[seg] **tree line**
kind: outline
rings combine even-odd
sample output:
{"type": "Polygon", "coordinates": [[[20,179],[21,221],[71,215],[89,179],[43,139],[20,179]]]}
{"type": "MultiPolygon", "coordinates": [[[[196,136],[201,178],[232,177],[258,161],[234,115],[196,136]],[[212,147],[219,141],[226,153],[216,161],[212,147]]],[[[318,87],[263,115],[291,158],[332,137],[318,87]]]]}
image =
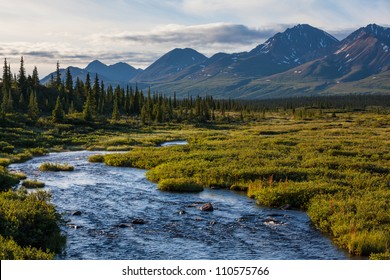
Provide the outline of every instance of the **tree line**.
{"type": "Polygon", "coordinates": [[[12,113],[27,114],[31,121],[35,121],[42,116],[51,116],[53,122],[61,123],[69,116],[73,115],[88,121],[102,121],[110,119],[116,121],[126,117],[133,117],[138,119],[145,125],[156,123],[188,121],[201,122],[208,122],[218,119],[229,119],[229,112],[236,112],[241,119],[252,112],[260,112],[264,113],[269,111],[290,110],[294,113],[296,108],[316,108],[320,110],[332,108],[347,109],[365,109],[370,106],[390,107],[390,97],[385,95],[381,96],[358,95],[338,96],[322,96],[260,100],[239,100],[235,99],[221,100],[216,100],[212,96],[177,98],[176,93],[166,96],[157,92],[151,92],[150,87],[146,92],[130,84],[125,87],[107,85],[96,75],[92,78],[88,72],[85,81],[78,78],[74,80],[68,67],[65,76],[61,77],[60,66],[58,61],[54,73],[47,84],[41,85],[37,68],[35,66],[31,76],[26,74],[23,57],[21,57],[18,74],[13,74],[11,68],[6,59],[4,61],[0,95],[1,104],[0,109],[0,118],[4,119],[6,115],[12,113]]]}

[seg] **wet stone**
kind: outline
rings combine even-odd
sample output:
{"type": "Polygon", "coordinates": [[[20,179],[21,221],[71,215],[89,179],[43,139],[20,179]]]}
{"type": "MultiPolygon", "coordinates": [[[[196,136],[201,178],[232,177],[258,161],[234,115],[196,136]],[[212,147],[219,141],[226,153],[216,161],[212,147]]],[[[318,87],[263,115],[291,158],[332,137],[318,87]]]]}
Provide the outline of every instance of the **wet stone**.
{"type": "Polygon", "coordinates": [[[210,212],[214,210],[214,208],[212,204],[210,203],[205,203],[207,204],[203,204],[199,209],[202,211],[210,212]]]}
{"type": "Polygon", "coordinates": [[[132,222],[132,224],[136,224],[140,225],[145,224],[145,221],[142,219],[134,219],[132,222]]]}

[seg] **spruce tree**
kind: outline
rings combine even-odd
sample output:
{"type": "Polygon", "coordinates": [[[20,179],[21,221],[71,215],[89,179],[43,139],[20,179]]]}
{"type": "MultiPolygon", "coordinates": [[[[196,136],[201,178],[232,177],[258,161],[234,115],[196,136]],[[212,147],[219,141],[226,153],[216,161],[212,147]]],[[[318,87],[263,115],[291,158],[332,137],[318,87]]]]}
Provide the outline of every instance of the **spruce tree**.
{"type": "Polygon", "coordinates": [[[4,90],[4,85],[3,88],[3,95],[1,104],[0,113],[2,118],[5,118],[6,114],[7,112],[8,114],[8,98],[9,96],[7,92],[5,91],[4,90]]]}
{"type": "Polygon", "coordinates": [[[39,79],[38,71],[36,66],[35,65],[33,70],[32,77],[32,85],[35,90],[37,90],[38,87],[40,82],[39,79]]]}
{"type": "Polygon", "coordinates": [[[89,91],[87,97],[87,99],[84,104],[83,111],[83,119],[87,121],[92,121],[94,117],[93,104],[93,100],[92,93],[93,92],[89,91]]]}
{"type": "Polygon", "coordinates": [[[73,81],[72,77],[69,66],[67,69],[65,83],[65,89],[67,93],[71,96],[73,95],[73,81]]]}
{"type": "Polygon", "coordinates": [[[62,122],[64,120],[65,114],[62,105],[61,97],[59,96],[58,95],[55,107],[53,111],[52,112],[52,118],[53,122],[58,123],[62,122]]]}
{"type": "Polygon", "coordinates": [[[18,88],[20,93],[23,95],[25,95],[27,90],[27,83],[26,72],[24,66],[24,61],[23,56],[21,57],[19,73],[17,81],[18,88]]]}
{"type": "Polygon", "coordinates": [[[61,80],[60,65],[58,60],[56,66],[56,71],[55,84],[56,88],[60,88],[59,87],[61,84],[61,80]]]}
{"type": "Polygon", "coordinates": [[[94,101],[95,101],[91,87],[90,77],[89,73],[87,73],[85,85],[85,89],[87,96],[87,98],[84,104],[83,111],[83,116],[84,120],[88,121],[92,121],[94,118],[94,117],[96,110],[96,106],[94,101]]]}
{"type": "Polygon", "coordinates": [[[38,118],[39,114],[39,110],[37,98],[36,93],[33,91],[31,91],[29,99],[28,110],[28,115],[32,120],[36,120],[38,118]]]}
{"type": "Polygon", "coordinates": [[[113,108],[112,115],[112,119],[115,120],[119,120],[120,118],[119,109],[118,94],[115,94],[114,97],[113,108]]]}

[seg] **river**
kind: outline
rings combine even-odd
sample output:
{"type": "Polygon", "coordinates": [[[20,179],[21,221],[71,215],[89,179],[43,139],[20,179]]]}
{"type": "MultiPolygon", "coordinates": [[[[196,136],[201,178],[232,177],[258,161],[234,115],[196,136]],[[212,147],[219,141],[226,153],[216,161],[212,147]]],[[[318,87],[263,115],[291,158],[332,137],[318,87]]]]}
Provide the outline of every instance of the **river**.
{"type": "Polygon", "coordinates": [[[312,226],[307,215],[300,211],[289,211],[260,207],[252,200],[241,194],[227,190],[206,189],[202,192],[195,194],[183,194],[163,192],[156,189],[156,185],[145,178],[145,170],[130,168],[121,168],[107,166],[101,163],[88,163],[88,157],[99,152],[78,151],[74,152],[51,153],[43,157],[38,157],[24,163],[11,165],[10,169],[25,172],[29,178],[45,182],[45,190],[52,192],[52,202],[67,222],[62,228],[67,237],[66,250],[57,259],[85,260],[156,259],[274,259],[282,260],[309,259],[349,259],[348,254],[338,248],[312,226]],[[51,162],[68,163],[75,167],[74,172],[41,172],[37,169],[42,162],[51,162]],[[201,212],[198,207],[207,202],[211,202],[215,208],[213,212],[201,212]],[[73,215],[75,211],[79,211],[78,215],[73,215]]]}

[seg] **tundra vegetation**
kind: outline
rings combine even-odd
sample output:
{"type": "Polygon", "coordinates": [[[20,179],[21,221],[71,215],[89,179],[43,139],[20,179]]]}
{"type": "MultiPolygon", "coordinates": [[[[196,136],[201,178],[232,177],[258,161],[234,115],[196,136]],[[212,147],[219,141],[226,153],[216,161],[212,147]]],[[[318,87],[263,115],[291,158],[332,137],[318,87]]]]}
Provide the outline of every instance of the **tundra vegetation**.
{"type": "Polygon", "coordinates": [[[50,201],[50,195],[42,190],[30,192],[12,190],[24,177],[7,169],[11,163],[22,162],[49,152],[75,149],[128,151],[124,153],[98,155],[90,158],[90,162],[103,162],[108,165],[148,169],[147,178],[164,190],[177,191],[200,190],[204,187],[228,188],[244,191],[261,205],[272,207],[295,208],[306,211],[317,228],[331,237],[337,245],[356,255],[369,256],[373,259],[390,259],[390,96],[369,95],[329,96],[266,100],[215,100],[211,96],[178,98],[148,91],[145,95],[137,86],[125,88],[106,86],[95,77],[93,84],[89,76],[85,82],[78,79],[73,81],[69,71],[64,79],[58,74],[46,85],[40,85],[37,70],[30,76],[26,77],[22,59],[18,76],[10,74],[9,64],[5,61],[0,93],[0,255],[1,259],[49,259],[61,251],[64,241],[59,229],[61,219],[50,201]],[[189,145],[160,147],[161,142],[186,139],[189,145]]]}

